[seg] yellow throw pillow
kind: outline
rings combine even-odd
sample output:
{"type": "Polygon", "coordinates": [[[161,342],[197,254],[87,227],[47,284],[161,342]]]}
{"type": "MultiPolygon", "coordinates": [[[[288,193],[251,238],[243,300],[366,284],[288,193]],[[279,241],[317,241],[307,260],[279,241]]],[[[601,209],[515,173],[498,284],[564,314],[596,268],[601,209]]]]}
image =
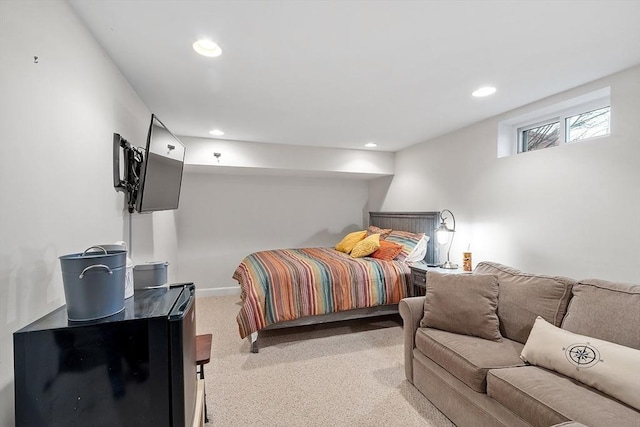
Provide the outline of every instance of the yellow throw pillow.
{"type": "Polygon", "coordinates": [[[368,237],[362,240],[355,245],[351,252],[351,256],[355,258],[365,257],[372,254],[380,248],[380,234],[373,234],[368,237]]]}
{"type": "Polygon", "coordinates": [[[357,243],[364,239],[367,233],[365,229],[361,231],[353,232],[346,235],[335,247],[336,250],[344,253],[349,254],[357,243]]]}

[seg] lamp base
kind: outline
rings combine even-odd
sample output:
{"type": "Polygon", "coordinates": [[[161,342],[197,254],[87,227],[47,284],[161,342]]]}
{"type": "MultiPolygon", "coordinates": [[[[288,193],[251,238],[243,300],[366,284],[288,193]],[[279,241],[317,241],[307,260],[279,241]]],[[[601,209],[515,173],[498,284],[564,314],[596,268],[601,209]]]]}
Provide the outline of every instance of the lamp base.
{"type": "Polygon", "coordinates": [[[441,267],[439,268],[448,269],[458,269],[458,265],[450,262],[451,261],[447,261],[439,266],[441,267]]]}

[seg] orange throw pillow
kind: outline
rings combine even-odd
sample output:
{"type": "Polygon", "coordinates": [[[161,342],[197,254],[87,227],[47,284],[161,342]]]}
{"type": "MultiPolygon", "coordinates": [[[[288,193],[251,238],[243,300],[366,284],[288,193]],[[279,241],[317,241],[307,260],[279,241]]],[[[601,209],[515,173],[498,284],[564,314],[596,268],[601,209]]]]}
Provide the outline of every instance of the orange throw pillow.
{"type": "Polygon", "coordinates": [[[384,240],[380,240],[380,248],[374,252],[371,256],[372,257],[388,261],[392,261],[398,254],[400,254],[403,248],[400,244],[384,240]]]}

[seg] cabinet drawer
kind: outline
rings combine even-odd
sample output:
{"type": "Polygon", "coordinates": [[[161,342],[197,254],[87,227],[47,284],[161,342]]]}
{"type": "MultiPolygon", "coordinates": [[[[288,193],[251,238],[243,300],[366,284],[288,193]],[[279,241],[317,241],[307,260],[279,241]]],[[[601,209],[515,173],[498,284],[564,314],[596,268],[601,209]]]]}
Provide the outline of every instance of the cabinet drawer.
{"type": "Polygon", "coordinates": [[[422,286],[422,287],[426,286],[426,274],[423,274],[414,272],[412,275],[412,282],[414,286],[422,286]]]}

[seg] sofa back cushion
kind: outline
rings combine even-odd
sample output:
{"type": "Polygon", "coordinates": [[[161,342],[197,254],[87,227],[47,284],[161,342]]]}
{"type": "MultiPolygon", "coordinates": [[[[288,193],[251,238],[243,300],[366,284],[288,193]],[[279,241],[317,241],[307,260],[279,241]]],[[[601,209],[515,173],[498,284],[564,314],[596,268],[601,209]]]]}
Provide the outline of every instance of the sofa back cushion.
{"type": "Polygon", "coordinates": [[[492,262],[480,262],[473,273],[489,274],[494,275],[498,278],[499,290],[497,314],[500,322],[500,331],[502,336],[524,344],[538,315],[555,326],[560,326],[565,314],[575,280],[568,278],[524,273],[516,269],[492,262]]]}
{"type": "Polygon", "coordinates": [[[640,285],[618,283],[595,279],[580,280],[572,289],[573,295],[563,322],[562,328],[574,333],[585,335],[640,350],[640,285]]]}

